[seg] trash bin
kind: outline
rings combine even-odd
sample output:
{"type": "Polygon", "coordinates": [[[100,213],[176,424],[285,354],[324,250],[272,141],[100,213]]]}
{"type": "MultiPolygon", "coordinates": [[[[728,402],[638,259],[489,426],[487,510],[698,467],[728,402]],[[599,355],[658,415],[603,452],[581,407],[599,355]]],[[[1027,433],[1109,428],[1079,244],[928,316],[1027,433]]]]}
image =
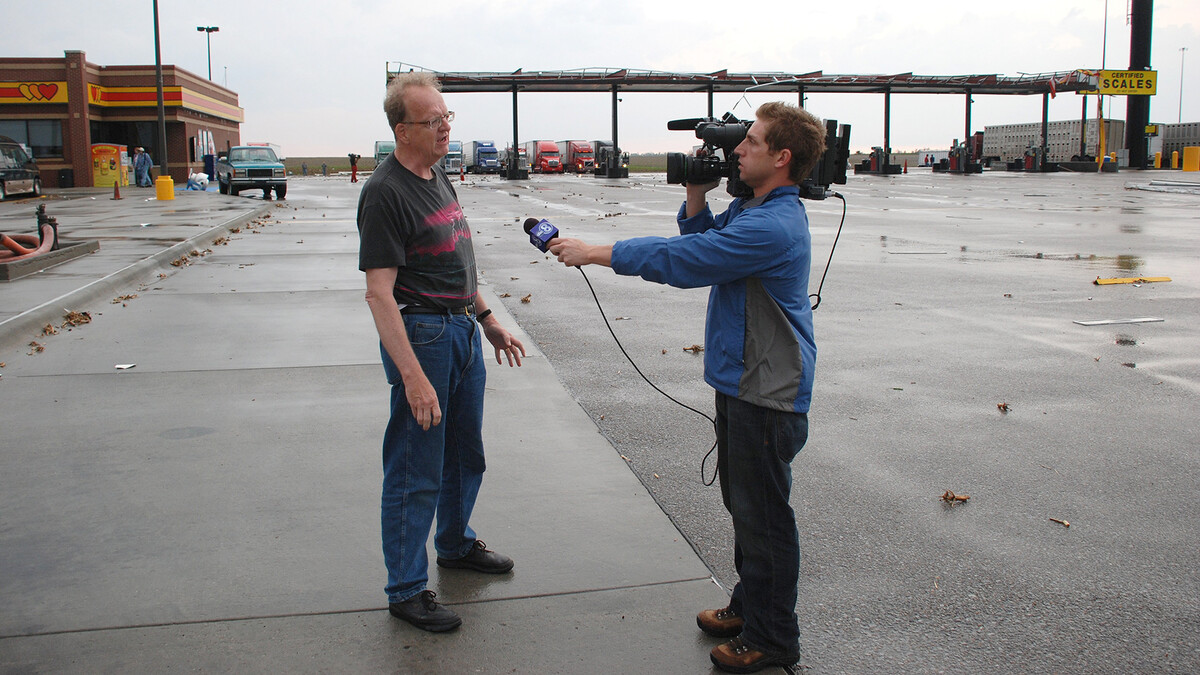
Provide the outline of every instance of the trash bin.
{"type": "Polygon", "coordinates": [[[74,188],[74,173],[73,168],[61,168],[58,172],[58,176],[57,183],[59,188],[74,188]]]}
{"type": "Polygon", "coordinates": [[[155,182],[156,194],[156,199],[161,201],[172,200],[175,198],[174,191],[174,186],[173,179],[168,175],[158,176],[155,182]]]}
{"type": "Polygon", "coordinates": [[[203,159],[204,173],[208,175],[210,179],[215,178],[215,164],[216,156],[213,154],[206,154],[201,158],[203,159]]]}

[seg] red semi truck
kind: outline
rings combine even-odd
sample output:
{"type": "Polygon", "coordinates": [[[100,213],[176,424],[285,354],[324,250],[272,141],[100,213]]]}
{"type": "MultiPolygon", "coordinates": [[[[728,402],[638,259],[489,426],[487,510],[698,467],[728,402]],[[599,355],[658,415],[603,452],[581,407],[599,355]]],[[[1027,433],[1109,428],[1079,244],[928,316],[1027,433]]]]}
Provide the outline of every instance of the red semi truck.
{"type": "Polygon", "coordinates": [[[594,157],[591,145],[588,141],[572,140],[564,140],[557,143],[562,159],[562,163],[566,171],[577,173],[591,173],[594,167],[594,157]]]}
{"type": "Polygon", "coordinates": [[[530,170],[536,173],[563,173],[563,165],[557,145],[552,141],[543,140],[527,141],[525,144],[530,170]]]}

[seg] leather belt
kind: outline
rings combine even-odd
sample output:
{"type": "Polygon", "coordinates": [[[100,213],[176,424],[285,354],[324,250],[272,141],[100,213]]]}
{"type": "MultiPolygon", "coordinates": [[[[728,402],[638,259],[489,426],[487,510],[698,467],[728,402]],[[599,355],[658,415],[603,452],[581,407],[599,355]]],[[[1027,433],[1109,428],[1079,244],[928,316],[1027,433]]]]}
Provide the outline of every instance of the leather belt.
{"type": "Polygon", "coordinates": [[[473,303],[460,307],[450,308],[415,305],[407,305],[401,309],[401,314],[415,314],[470,315],[474,314],[474,304],[473,303]]]}

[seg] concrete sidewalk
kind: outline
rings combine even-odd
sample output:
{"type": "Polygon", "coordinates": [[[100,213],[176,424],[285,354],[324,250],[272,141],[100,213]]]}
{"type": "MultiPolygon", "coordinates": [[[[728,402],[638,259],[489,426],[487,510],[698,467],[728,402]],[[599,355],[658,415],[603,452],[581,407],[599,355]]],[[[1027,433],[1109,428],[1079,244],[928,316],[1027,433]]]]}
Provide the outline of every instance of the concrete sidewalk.
{"type": "MultiPolygon", "coordinates": [[[[462,629],[442,636],[419,631],[387,615],[378,531],[379,445],[387,415],[387,391],[356,260],[355,188],[328,192],[326,181],[300,180],[280,203],[202,193],[179,193],[174,202],[157,202],[134,190],[118,203],[107,194],[45,200],[67,239],[99,239],[100,252],[0,286],[0,396],[5,403],[0,478],[0,666],[5,672],[160,672],[172,669],[255,672],[707,672],[712,641],[696,631],[694,613],[727,601],[704,564],[562,385],[544,356],[494,297],[487,303],[524,342],[530,355],[520,370],[490,362],[485,431],[490,466],[473,524],[487,545],[516,559],[514,574],[497,578],[432,567],[430,588],[464,617],[462,629]],[[61,323],[62,309],[90,312],[91,324],[40,337],[40,325],[61,323]],[[196,249],[186,266],[169,264],[196,249]]],[[[34,201],[0,204],[0,231],[32,231],[34,201]]]]}

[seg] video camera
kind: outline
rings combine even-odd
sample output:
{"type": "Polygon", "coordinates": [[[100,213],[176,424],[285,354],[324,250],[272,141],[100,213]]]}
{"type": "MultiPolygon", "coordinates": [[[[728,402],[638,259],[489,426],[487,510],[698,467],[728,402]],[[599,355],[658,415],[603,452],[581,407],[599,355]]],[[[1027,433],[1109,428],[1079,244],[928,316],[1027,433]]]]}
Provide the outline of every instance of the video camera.
{"type": "MultiPolygon", "coordinates": [[[[704,142],[698,154],[667,153],[667,184],[710,183],[719,180],[723,177],[727,179],[727,191],[731,196],[746,198],[753,196],[753,190],[740,180],[737,158],[733,151],[745,137],[753,121],[740,120],[728,112],[719,120],[712,118],[692,118],[668,121],[667,130],[694,130],[696,137],[704,142]]],[[[810,174],[800,185],[800,197],[807,199],[824,199],[829,196],[831,184],[845,184],[849,153],[850,124],[839,127],[836,120],[827,120],[825,150],[810,174]]]]}

